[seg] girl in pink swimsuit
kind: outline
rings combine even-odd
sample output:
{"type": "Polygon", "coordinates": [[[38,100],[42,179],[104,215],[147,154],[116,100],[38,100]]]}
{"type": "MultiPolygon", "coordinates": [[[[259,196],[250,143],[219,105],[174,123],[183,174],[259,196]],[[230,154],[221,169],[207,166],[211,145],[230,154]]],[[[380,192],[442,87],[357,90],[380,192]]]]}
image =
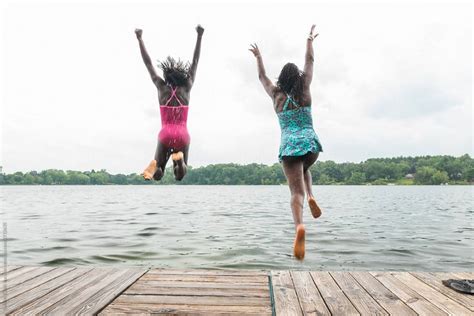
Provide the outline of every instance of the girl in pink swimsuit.
{"type": "Polygon", "coordinates": [[[159,180],[163,177],[167,162],[171,156],[173,161],[175,180],[182,180],[186,173],[190,140],[190,136],[187,129],[188,106],[190,98],[190,92],[194,82],[200,54],[201,41],[204,30],[199,24],[196,28],[197,34],[197,40],[191,65],[169,57],[165,61],[160,63],[159,67],[163,70],[163,79],[157,74],[149,56],[145,48],[142,38],[142,29],[136,29],[135,32],[139,43],[141,54],[152,80],[158,91],[162,127],[158,135],[158,143],[154,158],[142,174],[147,181],[152,179],[159,180]]]}

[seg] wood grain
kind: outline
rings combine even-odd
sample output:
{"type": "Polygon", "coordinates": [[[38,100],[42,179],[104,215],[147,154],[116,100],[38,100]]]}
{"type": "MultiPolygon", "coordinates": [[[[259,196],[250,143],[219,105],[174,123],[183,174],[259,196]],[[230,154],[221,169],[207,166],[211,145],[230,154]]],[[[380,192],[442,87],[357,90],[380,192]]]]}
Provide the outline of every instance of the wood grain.
{"type": "Polygon", "coordinates": [[[450,279],[454,277],[450,274],[440,273],[416,272],[411,272],[411,274],[431,287],[437,291],[466,307],[472,312],[474,311],[474,297],[471,295],[463,294],[449,288],[442,284],[442,280],[450,279]]]}
{"type": "Polygon", "coordinates": [[[329,272],[341,289],[356,308],[362,315],[389,315],[367,292],[349,273],[345,272],[329,272]]]}
{"type": "Polygon", "coordinates": [[[432,304],[436,306],[448,314],[453,315],[472,315],[472,313],[465,307],[434,289],[428,285],[407,272],[394,272],[393,275],[399,280],[408,286],[421,295],[432,304]]]}
{"type": "Polygon", "coordinates": [[[290,275],[291,275],[297,296],[304,315],[331,315],[331,314],[323,299],[310,274],[309,271],[291,271],[290,275]]]}
{"type": "Polygon", "coordinates": [[[329,309],[332,314],[341,315],[360,315],[356,308],[353,305],[328,272],[310,272],[313,279],[329,309]]]}
{"type": "Polygon", "coordinates": [[[290,316],[297,315],[303,315],[303,312],[299,302],[297,294],[289,271],[272,271],[271,274],[272,284],[274,297],[275,309],[277,315],[286,315],[290,316]]]}
{"type": "Polygon", "coordinates": [[[368,272],[349,272],[354,278],[371,296],[381,306],[390,314],[395,315],[412,315],[414,316],[418,314],[410,308],[399,298],[392,292],[376,279],[368,272]]]}
{"type": "Polygon", "coordinates": [[[448,314],[438,308],[427,300],[421,295],[410,287],[406,285],[402,282],[396,278],[390,273],[386,272],[379,273],[377,272],[373,272],[372,275],[379,281],[388,289],[404,302],[408,306],[420,315],[425,315],[427,316],[434,315],[444,316],[448,314]]]}

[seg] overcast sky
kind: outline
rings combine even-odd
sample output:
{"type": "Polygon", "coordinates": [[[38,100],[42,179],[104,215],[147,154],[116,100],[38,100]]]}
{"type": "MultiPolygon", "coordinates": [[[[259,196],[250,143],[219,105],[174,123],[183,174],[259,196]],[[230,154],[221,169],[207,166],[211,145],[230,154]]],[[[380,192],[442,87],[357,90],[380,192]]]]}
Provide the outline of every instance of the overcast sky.
{"type": "Polygon", "coordinates": [[[153,61],[169,56],[191,59],[196,37],[195,25],[201,23],[205,29],[196,82],[192,91],[188,124],[192,140],[189,163],[194,166],[230,162],[271,164],[277,162],[280,131],[270,98],[266,95],[257,78],[255,59],[248,50],[249,43],[258,42],[269,78],[276,79],[283,64],[291,61],[303,67],[305,43],[311,24],[315,23],[320,36],[315,40],[315,76],[312,84],[314,124],[324,148],[320,160],[359,161],[374,157],[381,157],[447,154],[452,155],[473,154],[472,67],[472,7],[468,4],[402,4],[398,5],[352,4],[227,4],[190,2],[196,4],[115,4],[107,1],[84,4],[6,4],[2,8],[1,79],[1,163],[5,172],[37,170],[52,168],[81,170],[106,169],[111,172],[141,172],[153,156],[160,124],[157,93],[142,62],[134,32],[136,26],[144,29],[143,37],[153,61]]]}

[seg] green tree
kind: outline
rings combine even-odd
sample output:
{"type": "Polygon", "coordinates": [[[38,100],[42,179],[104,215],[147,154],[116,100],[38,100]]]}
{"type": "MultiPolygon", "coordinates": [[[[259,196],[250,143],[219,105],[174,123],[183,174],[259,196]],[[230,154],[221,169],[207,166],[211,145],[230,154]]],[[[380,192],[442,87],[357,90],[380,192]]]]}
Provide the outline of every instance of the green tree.
{"type": "Polygon", "coordinates": [[[431,184],[433,184],[437,185],[446,183],[449,181],[449,177],[447,172],[445,171],[436,171],[432,176],[431,180],[431,184]]]}
{"type": "Polygon", "coordinates": [[[103,185],[109,183],[109,174],[104,171],[100,171],[102,172],[92,172],[88,175],[90,179],[90,184],[99,185],[103,185]]]}
{"type": "Polygon", "coordinates": [[[472,169],[468,169],[465,173],[465,179],[470,182],[474,182],[474,168],[470,168],[472,169]]]}
{"type": "Polygon", "coordinates": [[[324,185],[334,184],[334,180],[327,175],[326,174],[322,174],[319,178],[317,184],[324,185]]]}
{"type": "Polygon", "coordinates": [[[415,183],[420,184],[431,184],[432,178],[435,173],[436,173],[436,169],[429,167],[425,166],[418,169],[415,175],[415,183]]]}
{"type": "Polygon", "coordinates": [[[364,173],[360,172],[353,172],[350,178],[348,179],[347,184],[358,185],[364,184],[366,180],[365,175],[364,173]]]}

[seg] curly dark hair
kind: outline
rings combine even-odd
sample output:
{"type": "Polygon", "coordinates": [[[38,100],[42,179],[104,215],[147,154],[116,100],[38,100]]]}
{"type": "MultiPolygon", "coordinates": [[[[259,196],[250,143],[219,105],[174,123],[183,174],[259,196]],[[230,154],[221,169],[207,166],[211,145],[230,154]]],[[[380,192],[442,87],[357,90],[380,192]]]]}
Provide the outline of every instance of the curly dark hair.
{"type": "Polygon", "coordinates": [[[276,84],[278,88],[288,95],[294,98],[299,98],[303,95],[304,74],[295,64],[291,63],[287,63],[282,69],[276,84]]]}
{"type": "Polygon", "coordinates": [[[176,60],[172,57],[168,56],[165,61],[159,61],[158,68],[162,69],[165,82],[173,87],[184,86],[188,83],[189,77],[189,69],[190,67],[189,62],[184,62],[180,60],[181,59],[176,60]]]}

